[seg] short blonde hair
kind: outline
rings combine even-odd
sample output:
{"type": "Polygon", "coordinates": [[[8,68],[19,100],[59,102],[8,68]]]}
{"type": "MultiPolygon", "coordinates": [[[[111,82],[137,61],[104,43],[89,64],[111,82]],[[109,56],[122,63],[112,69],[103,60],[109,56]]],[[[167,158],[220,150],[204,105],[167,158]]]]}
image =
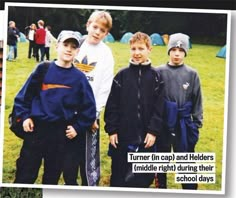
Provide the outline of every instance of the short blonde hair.
{"type": "Polygon", "coordinates": [[[95,21],[101,20],[101,19],[105,20],[104,26],[105,24],[105,26],[108,30],[109,32],[112,27],[112,18],[110,14],[111,13],[109,13],[106,11],[94,11],[90,16],[87,22],[87,24],[89,24],[95,21]]]}
{"type": "Polygon", "coordinates": [[[44,21],[43,20],[39,20],[37,23],[42,26],[44,26],[44,21]]]}
{"type": "Polygon", "coordinates": [[[13,21],[9,21],[9,25],[15,25],[15,22],[13,21]]]}
{"type": "Polygon", "coordinates": [[[142,32],[136,32],[136,33],[132,35],[131,40],[130,38],[129,43],[130,45],[136,42],[144,42],[146,44],[147,48],[150,48],[151,46],[151,38],[149,37],[150,36],[142,32]]]}
{"type": "Polygon", "coordinates": [[[37,30],[36,24],[34,23],[32,23],[30,27],[35,30],[36,28],[37,30]]]}

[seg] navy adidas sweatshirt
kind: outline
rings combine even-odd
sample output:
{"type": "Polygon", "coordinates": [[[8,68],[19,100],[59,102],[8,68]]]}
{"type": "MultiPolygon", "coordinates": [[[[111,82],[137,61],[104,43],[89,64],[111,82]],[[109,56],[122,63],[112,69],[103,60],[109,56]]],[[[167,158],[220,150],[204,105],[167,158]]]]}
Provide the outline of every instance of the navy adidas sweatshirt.
{"type": "Polygon", "coordinates": [[[61,67],[52,62],[49,67],[48,70],[43,79],[40,80],[40,73],[45,65],[43,63],[39,64],[29,77],[22,88],[16,96],[15,101],[16,114],[24,120],[28,118],[36,119],[47,123],[64,122],[72,125],[75,129],[77,133],[83,132],[90,127],[96,118],[96,109],[94,96],[91,88],[84,74],[73,66],[66,68],[61,67]]]}

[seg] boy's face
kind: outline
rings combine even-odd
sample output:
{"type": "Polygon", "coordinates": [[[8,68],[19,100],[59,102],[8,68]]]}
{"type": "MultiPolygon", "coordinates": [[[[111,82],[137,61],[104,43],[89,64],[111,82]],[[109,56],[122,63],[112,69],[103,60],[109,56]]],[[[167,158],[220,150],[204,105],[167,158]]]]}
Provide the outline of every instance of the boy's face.
{"type": "Polygon", "coordinates": [[[150,53],[151,52],[151,48],[150,47],[148,48],[146,44],[143,42],[137,41],[139,42],[135,42],[131,44],[130,43],[130,47],[131,57],[132,61],[136,63],[137,64],[143,63],[147,61],[150,53]]]}
{"type": "Polygon", "coordinates": [[[169,63],[171,65],[175,66],[182,65],[184,60],[185,55],[185,51],[181,48],[175,47],[176,48],[172,48],[169,53],[170,58],[169,63]]]}
{"type": "Polygon", "coordinates": [[[102,40],[103,40],[106,35],[108,34],[108,30],[105,24],[107,22],[103,19],[99,19],[101,20],[97,20],[90,23],[87,23],[87,29],[88,35],[87,39],[88,39],[87,41],[91,44],[97,44],[102,40]]]}
{"type": "Polygon", "coordinates": [[[10,27],[14,28],[15,27],[15,23],[13,21],[10,25],[10,27]]]}
{"type": "Polygon", "coordinates": [[[58,62],[59,61],[60,61],[64,63],[70,63],[72,62],[74,58],[77,54],[79,50],[79,48],[77,46],[76,40],[74,39],[68,39],[63,42],[61,42],[57,43],[58,62]]]}

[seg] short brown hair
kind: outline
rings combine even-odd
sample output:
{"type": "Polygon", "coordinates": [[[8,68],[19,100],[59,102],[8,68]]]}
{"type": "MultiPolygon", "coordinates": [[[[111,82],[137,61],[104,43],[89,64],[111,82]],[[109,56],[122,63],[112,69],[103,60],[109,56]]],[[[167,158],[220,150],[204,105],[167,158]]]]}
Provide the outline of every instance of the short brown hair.
{"type": "Polygon", "coordinates": [[[106,21],[104,25],[107,27],[107,28],[109,32],[112,27],[112,18],[110,14],[111,13],[109,13],[106,11],[94,11],[90,16],[88,20],[87,24],[89,24],[95,21],[102,19],[106,21]]]}
{"type": "Polygon", "coordinates": [[[149,36],[149,35],[146,34],[142,32],[135,32],[137,33],[133,34],[129,42],[130,45],[136,42],[144,42],[146,44],[147,48],[150,48],[151,46],[151,40],[149,36]]]}

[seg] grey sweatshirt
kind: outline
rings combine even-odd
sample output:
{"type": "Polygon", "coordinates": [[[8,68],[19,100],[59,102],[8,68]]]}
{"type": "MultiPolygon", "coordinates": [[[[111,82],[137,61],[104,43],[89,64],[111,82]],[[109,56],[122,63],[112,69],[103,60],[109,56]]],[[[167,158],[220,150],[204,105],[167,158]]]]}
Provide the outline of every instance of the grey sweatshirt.
{"type": "Polygon", "coordinates": [[[157,71],[159,71],[164,82],[164,95],[165,99],[169,101],[175,102],[177,103],[179,108],[181,108],[186,102],[191,101],[193,105],[192,112],[192,118],[195,123],[196,123],[197,127],[202,127],[203,114],[202,103],[202,98],[200,80],[197,71],[190,67],[184,64],[179,66],[170,66],[169,64],[165,64],[158,67],[157,66],[157,71]]]}

